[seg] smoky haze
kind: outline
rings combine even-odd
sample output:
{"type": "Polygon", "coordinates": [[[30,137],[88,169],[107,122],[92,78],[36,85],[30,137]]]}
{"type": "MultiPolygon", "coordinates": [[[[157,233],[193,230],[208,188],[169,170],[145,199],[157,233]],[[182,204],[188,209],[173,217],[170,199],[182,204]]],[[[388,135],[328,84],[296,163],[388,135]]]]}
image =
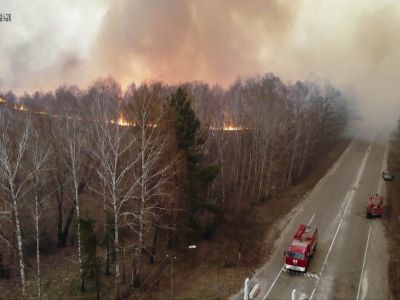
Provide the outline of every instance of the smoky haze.
{"type": "Polygon", "coordinates": [[[110,9],[95,46],[96,60],[106,69],[121,76],[123,81],[128,81],[132,76],[144,79],[157,79],[176,82],[190,80],[200,80],[210,82],[217,82],[224,85],[231,83],[238,76],[245,76],[260,72],[271,71],[261,62],[265,45],[271,50],[284,42],[295,21],[296,6],[287,5],[281,1],[243,1],[239,0],[207,1],[187,1],[174,0],[170,1],[129,1],[119,2],[110,9]]]}
{"type": "Polygon", "coordinates": [[[114,1],[65,1],[36,0],[34,5],[21,0],[10,1],[0,0],[1,5],[13,14],[13,22],[0,24],[0,90],[31,91],[38,89],[53,89],[62,83],[86,85],[99,76],[112,75],[125,87],[131,81],[160,80],[170,83],[197,80],[229,86],[238,76],[243,78],[268,72],[273,72],[290,81],[318,78],[329,81],[349,94],[358,105],[359,114],[370,129],[395,124],[400,109],[398,76],[400,64],[400,4],[397,0],[365,1],[290,0],[254,1],[229,0],[211,1],[194,0],[114,1]]]}

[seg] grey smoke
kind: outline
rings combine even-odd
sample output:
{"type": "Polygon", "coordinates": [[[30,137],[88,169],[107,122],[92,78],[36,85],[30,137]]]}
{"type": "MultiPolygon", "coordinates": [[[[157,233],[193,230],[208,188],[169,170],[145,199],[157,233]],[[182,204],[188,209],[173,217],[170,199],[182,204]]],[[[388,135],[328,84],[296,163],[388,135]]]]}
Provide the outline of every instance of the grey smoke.
{"type": "Polygon", "coordinates": [[[255,0],[251,1],[233,0],[206,1],[202,0],[135,0],[97,1],[38,0],[34,2],[0,0],[13,14],[13,24],[0,24],[0,89],[13,89],[19,91],[41,89],[53,89],[62,82],[85,86],[99,76],[112,75],[125,86],[132,81],[162,80],[168,83],[197,80],[229,86],[238,76],[243,78],[272,71],[286,80],[293,81],[298,79],[323,78],[345,91],[350,90],[359,105],[360,113],[368,125],[373,128],[387,124],[394,124],[399,115],[400,108],[398,76],[400,64],[400,2],[396,0],[335,1],[321,0],[255,0]]]}

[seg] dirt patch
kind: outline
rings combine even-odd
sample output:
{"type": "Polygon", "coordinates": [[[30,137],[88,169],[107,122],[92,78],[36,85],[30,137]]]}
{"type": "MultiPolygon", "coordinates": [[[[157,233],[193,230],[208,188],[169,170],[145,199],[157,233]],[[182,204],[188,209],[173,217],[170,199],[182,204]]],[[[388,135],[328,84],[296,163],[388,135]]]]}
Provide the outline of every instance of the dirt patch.
{"type": "Polygon", "coordinates": [[[399,149],[398,143],[391,143],[388,158],[388,169],[395,173],[397,176],[394,181],[388,182],[386,183],[387,195],[387,205],[385,208],[385,214],[383,220],[388,241],[389,254],[388,271],[388,275],[390,295],[390,299],[398,299],[400,294],[400,267],[399,269],[400,261],[399,253],[400,239],[400,177],[399,179],[400,172],[399,149]]]}

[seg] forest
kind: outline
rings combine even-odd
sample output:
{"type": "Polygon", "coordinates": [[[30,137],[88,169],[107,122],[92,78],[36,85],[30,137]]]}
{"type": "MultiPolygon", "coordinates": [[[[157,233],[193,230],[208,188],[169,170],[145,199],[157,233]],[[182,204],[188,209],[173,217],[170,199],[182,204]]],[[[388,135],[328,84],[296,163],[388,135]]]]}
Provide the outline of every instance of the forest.
{"type": "MultiPolygon", "coordinates": [[[[147,265],[161,263],[164,253],[178,252],[201,240],[211,238],[225,220],[239,218],[264,204],[279,200],[277,195],[295,185],[315,167],[318,157],[324,155],[345,133],[350,117],[348,100],[340,90],[327,83],[307,82],[286,83],[273,73],[244,80],[238,80],[228,88],[197,82],[169,85],[159,82],[133,83],[125,90],[111,77],[96,80],[87,88],[62,85],[50,92],[36,92],[17,96],[11,91],[0,93],[0,281],[5,280],[19,286],[14,295],[41,299],[45,290],[41,260],[67,247],[73,248],[79,268],[74,277],[80,283],[76,288],[82,294],[89,288],[95,290],[97,299],[102,298],[101,287],[103,281],[112,281],[114,299],[118,299],[144,285],[147,265]]],[[[237,260],[241,260],[242,242],[238,237],[237,260]]],[[[238,230],[242,225],[239,221],[231,224],[238,230]]]]}

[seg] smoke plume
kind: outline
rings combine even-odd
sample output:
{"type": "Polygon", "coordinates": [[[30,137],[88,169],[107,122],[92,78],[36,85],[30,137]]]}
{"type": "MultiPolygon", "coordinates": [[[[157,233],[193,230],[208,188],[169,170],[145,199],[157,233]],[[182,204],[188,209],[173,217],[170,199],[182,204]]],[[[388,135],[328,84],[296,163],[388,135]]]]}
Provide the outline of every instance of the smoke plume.
{"type": "Polygon", "coordinates": [[[373,127],[394,124],[399,115],[400,106],[397,76],[400,63],[400,3],[396,0],[335,1],[321,0],[255,0],[251,1],[233,0],[206,1],[200,0],[135,0],[97,1],[38,0],[34,2],[0,0],[4,11],[11,11],[14,20],[9,23],[0,23],[0,90],[31,91],[37,89],[51,89],[62,83],[86,85],[99,76],[111,75],[121,82],[123,87],[133,81],[162,80],[168,83],[197,80],[229,86],[234,80],[273,71],[287,81],[321,78],[327,80],[353,96],[366,123],[373,127]]]}

